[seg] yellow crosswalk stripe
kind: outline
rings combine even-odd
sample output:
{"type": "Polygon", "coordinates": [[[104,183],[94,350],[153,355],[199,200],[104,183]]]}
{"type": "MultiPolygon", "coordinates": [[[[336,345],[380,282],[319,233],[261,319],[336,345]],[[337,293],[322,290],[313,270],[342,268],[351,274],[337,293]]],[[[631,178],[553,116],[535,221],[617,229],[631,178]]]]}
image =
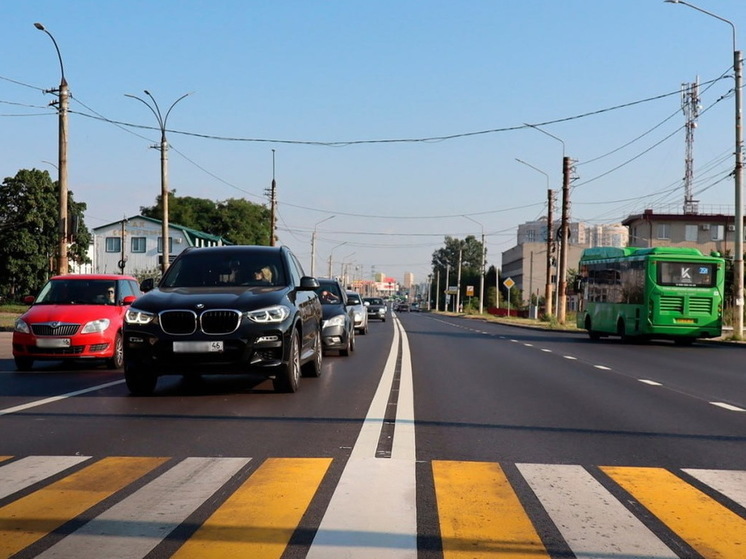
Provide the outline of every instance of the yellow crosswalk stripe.
{"type": "Polygon", "coordinates": [[[432,461],[438,514],[440,520],[443,554],[445,559],[477,559],[497,557],[501,559],[534,559],[550,557],[500,466],[496,463],[444,461],[432,461]]]}
{"type": "Polygon", "coordinates": [[[746,519],[742,518],[685,481],[664,469],[658,468],[603,467],[601,469],[706,559],[740,559],[746,556],[746,519]]]}
{"type": "Polygon", "coordinates": [[[331,463],[331,459],[311,458],[269,458],[244,483],[200,528],[172,557],[180,559],[194,558],[201,559],[233,557],[245,557],[253,559],[275,559],[281,556],[331,463]]]}
{"type": "Polygon", "coordinates": [[[94,505],[125,487],[167,460],[165,458],[115,457],[105,458],[4,507],[0,508],[0,558],[7,558],[51,532],[66,522],[81,514],[94,505]]]}

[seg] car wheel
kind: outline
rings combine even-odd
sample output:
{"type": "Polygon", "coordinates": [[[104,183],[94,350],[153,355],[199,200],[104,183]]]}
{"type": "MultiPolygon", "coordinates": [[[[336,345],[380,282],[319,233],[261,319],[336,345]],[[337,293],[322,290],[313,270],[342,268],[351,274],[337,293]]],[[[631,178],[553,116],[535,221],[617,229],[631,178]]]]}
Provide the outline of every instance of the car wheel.
{"type": "Polygon", "coordinates": [[[20,371],[28,371],[32,369],[33,364],[34,360],[28,357],[16,357],[14,358],[16,369],[20,371]]]}
{"type": "Polygon", "coordinates": [[[273,380],[273,388],[278,392],[293,393],[297,391],[299,386],[300,368],[300,360],[299,337],[298,333],[295,329],[291,335],[288,362],[280,366],[277,374],[273,380]]]}
{"type": "Polygon", "coordinates": [[[106,360],[106,364],[109,369],[119,369],[123,367],[123,340],[121,332],[116,335],[114,343],[114,352],[111,358],[106,360]]]}
{"type": "Polygon", "coordinates": [[[124,363],[124,374],[127,387],[132,395],[139,396],[143,396],[152,395],[155,389],[157,382],[157,375],[148,367],[138,364],[124,363]]]}
{"type": "Polygon", "coordinates": [[[352,341],[352,334],[348,333],[345,347],[344,348],[339,350],[339,355],[342,356],[349,356],[352,349],[351,347],[352,341]]]}
{"type": "Polygon", "coordinates": [[[314,342],[314,356],[311,361],[305,364],[302,368],[302,374],[306,377],[320,377],[322,370],[322,362],[323,350],[320,332],[317,330],[314,342]]]}
{"type": "Polygon", "coordinates": [[[351,329],[350,338],[350,351],[354,351],[355,350],[356,340],[356,334],[354,329],[355,328],[351,329]]]}

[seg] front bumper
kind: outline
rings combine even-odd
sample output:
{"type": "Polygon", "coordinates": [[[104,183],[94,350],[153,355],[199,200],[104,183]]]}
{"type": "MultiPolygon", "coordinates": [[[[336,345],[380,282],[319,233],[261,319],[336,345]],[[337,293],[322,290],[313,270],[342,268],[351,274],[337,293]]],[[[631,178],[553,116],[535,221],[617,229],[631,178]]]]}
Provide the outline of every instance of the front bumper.
{"type": "Polygon", "coordinates": [[[73,336],[46,336],[42,337],[31,334],[13,332],[12,352],[14,357],[22,357],[37,360],[103,359],[113,357],[115,346],[111,335],[104,332],[85,334],[77,334],[73,336]]]}
{"type": "Polygon", "coordinates": [[[322,328],[322,343],[324,349],[343,349],[347,347],[348,343],[348,333],[344,326],[331,326],[322,328]]]}

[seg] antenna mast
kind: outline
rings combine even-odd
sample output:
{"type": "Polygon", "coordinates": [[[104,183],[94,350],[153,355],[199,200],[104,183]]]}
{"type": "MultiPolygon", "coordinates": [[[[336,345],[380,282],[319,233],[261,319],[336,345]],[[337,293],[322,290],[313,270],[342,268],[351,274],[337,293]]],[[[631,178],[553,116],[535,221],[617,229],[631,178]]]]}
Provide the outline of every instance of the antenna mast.
{"type": "Polygon", "coordinates": [[[683,209],[685,214],[698,214],[698,200],[694,200],[692,191],[693,185],[693,154],[694,130],[697,126],[700,103],[698,91],[698,76],[694,83],[684,83],[681,87],[681,96],[682,110],[686,118],[686,136],[685,169],[684,184],[685,192],[684,205],[683,209]]]}

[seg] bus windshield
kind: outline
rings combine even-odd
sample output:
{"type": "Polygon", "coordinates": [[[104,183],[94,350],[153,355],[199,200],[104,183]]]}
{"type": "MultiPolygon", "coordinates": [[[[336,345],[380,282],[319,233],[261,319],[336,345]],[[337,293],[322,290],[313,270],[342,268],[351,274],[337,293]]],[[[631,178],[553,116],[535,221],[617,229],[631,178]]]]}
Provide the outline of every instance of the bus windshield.
{"type": "Polygon", "coordinates": [[[714,264],[706,263],[658,261],[657,264],[657,283],[662,286],[691,287],[713,287],[715,284],[716,273],[714,264]]]}

